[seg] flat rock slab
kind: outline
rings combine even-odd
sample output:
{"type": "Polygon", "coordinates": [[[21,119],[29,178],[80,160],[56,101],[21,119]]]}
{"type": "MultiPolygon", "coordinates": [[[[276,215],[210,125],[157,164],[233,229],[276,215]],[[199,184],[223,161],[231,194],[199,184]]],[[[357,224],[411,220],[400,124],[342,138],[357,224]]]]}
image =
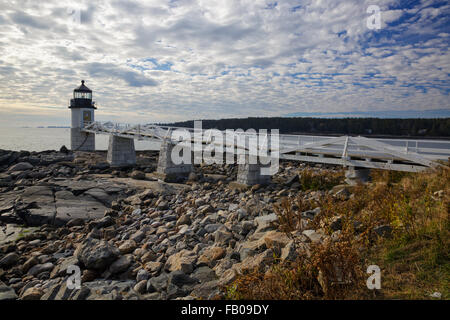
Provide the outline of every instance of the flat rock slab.
{"type": "Polygon", "coordinates": [[[54,196],[52,188],[48,186],[32,186],[25,189],[21,196],[22,203],[26,205],[31,207],[28,212],[24,212],[20,215],[22,219],[24,219],[27,224],[32,225],[52,224],[55,218],[56,210],[54,200],[54,196]]]}
{"type": "Polygon", "coordinates": [[[12,242],[23,236],[28,235],[36,231],[38,229],[34,227],[28,227],[18,226],[14,224],[7,224],[5,225],[0,227],[0,246],[6,243],[12,242]]]}
{"type": "Polygon", "coordinates": [[[130,187],[138,189],[149,189],[157,193],[165,194],[170,195],[177,194],[181,190],[190,189],[190,186],[183,184],[171,183],[167,183],[159,181],[136,180],[129,178],[113,178],[112,181],[126,184],[130,187]]]}
{"type": "Polygon", "coordinates": [[[55,193],[56,203],[56,215],[54,221],[54,225],[65,225],[70,219],[80,218],[84,220],[97,219],[103,217],[104,213],[107,208],[101,203],[94,198],[88,195],[75,196],[72,192],[68,191],[59,191],[55,193]]]}
{"type": "Polygon", "coordinates": [[[75,195],[79,195],[93,189],[97,190],[101,190],[110,195],[118,193],[126,189],[128,185],[121,183],[115,182],[111,179],[104,177],[104,175],[93,175],[95,180],[78,180],[67,179],[60,181],[49,181],[57,186],[62,187],[70,191],[75,195]],[[98,176],[98,179],[95,178],[98,176]]]}
{"type": "MultiPolygon", "coordinates": [[[[34,226],[45,224],[64,225],[70,220],[74,218],[80,218],[86,221],[92,219],[98,219],[103,217],[105,211],[116,197],[107,193],[104,189],[96,188],[89,189],[84,193],[77,195],[68,190],[56,191],[50,186],[32,186],[24,189],[22,192],[13,192],[2,194],[0,201],[0,207],[5,209],[14,210],[14,204],[19,197],[20,201],[20,206],[26,209],[20,210],[17,214],[26,224],[34,226]]],[[[6,214],[2,213],[0,218],[6,214]]]]}
{"type": "Polygon", "coordinates": [[[105,210],[111,206],[112,202],[121,196],[124,196],[126,191],[130,187],[126,183],[115,181],[109,178],[103,177],[92,180],[81,180],[54,178],[50,180],[44,185],[36,185],[20,190],[0,194],[0,221],[19,223],[24,223],[34,226],[45,224],[64,225],[70,220],[76,218],[80,218],[86,221],[92,219],[98,219],[103,217],[105,210]]]}

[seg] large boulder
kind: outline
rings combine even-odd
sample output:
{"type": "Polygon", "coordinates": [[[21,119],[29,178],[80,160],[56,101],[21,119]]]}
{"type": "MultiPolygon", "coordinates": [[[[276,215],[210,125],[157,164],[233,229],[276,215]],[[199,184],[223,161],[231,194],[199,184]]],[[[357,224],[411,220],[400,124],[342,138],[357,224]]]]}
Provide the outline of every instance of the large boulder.
{"type": "Polygon", "coordinates": [[[171,271],[169,272],[180,270],[187,274],[191,273],[194,269],[194,265],[197,259],[197,255],[192,251],[184,249],[177,253],[170,256],[167,260],[165,266],[166,270],[171,271]]]}
{"type": "Polygon", "coordinates": [[[79,244],[74,254],[78,259],[86,268],[90,269],[99,270],[103,270],[107,268],[113,262],[117,259],[120,254],[119,249],[105,241],[92,238],[88,238],[80,244],[79,244]]]}
{"type": "Polygon", "coordinates": [[[240,263],[235,264],[231,267],[239,273],[243,274],[254,271],[264,272],[267,267],[274,263],[274,253],[272,249],[268,249],[261,253],[254,256],[249,256],[240,263]]]}
{"type": "Polygon", "coordinates": [[[127,254],[133,252],[137,247],[137,245],[135,241],[133,240],[126,240],[119,246],[119,250],[121,254],[127,254]]]}
{"type": "Polygon", "coordinates": [[[8,268],[14,265],[18,262],[19,258],[19,254],[18,256],[15,252],[11,252],[0,259],[0,268],[8,268]]]}
{"type": "Polygon", "coordinates": [[[284,233],[276,231],[270,231],[265,234],[263,238],[265,243],[267,247],[273,249],[278,256],[281,252],[281,248],[282,250],[290,241],[289,237],[284,233]]]}
{"type": "Polygon", "coordinates": [[[202,265],[213,266],[216,262],[218,260],[224,257],[226,253],[225,249],[221,247],[215,246],[211,246],[213,247],[206,248],[200,256],[197,262],[198,265],[202,265]]]}
{"type": "Polygon", "coordinates": [[[14,290],[14,289],[11,288],[7,286],[2,282],[0,280],[0,301],[7,300],[16,300],[18,297],[14,290]]]}
{"type": "Polygon", "coordinates": [[[42,289],[34,287],[30,288],[29,288],[20,296],[21,300],[40,300],[44,293],[42,289]]]}
{"type": "Polygon", "coordinates": [[[48,263],[34,265],[34,266],[29,269],[28,274],[33,275],[31,276],[36,276],[44,272],[48,272],[53,270],[54,266],[53,263],[49,262],[46,262],[48,263]]]}
{"type": "Polygon", "coordinates": [[[141,172],[143,171],[134,170],[130,175],[131,178],[137,180],[144,180],[145,178],[145,173],[141,172]]]}
{"type": "Polygon", "coordinates": [[[115,274],[123,272],[127,270],[131,264],[132,263],[132,259],[131,255],[126,255],[121,257],[110,265],[109,270],[112,274],[115,274]]]}
{"type": "Polygon", "coordinates": [[[325,238],[324,234],[311,229],[312,230],[304,230],[302,233],[308,238],[310,242],[317,243],[321,243],[324,239],[325,238]]]}
{"type": "Polygon", "coordinates": [[[271,214],[260,216],[255,218],[254,220],[257,226],[257,230],[254,232],[262,232],[267,231],[271,229],[273,229],[273,224],[278,221],[278,217],[275,213],[271,213],[271,214]]]}
{"type": "Polygon", "coordinates": [[[20,162],[12,166],[7,170],[10,172],[14,172],[30,170],[34,168],[30,163],[26,162],[20,162]]]}

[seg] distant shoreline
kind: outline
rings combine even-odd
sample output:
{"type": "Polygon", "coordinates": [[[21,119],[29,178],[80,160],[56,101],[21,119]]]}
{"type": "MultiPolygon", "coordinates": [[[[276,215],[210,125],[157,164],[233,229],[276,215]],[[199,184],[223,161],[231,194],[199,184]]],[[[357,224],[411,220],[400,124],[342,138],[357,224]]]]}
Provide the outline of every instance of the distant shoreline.
{"type": "Polygon", "coordinates": [[[324,136],[334,136],[336,137],[345,135],[352,136],[360,136],[370,138],[396,139],[400,139],[421,140],[450,140],[450,137],[440,136],[418,136],[396,135],[390,135],[372,134],[374,135],[366,134],[360,134],[362,135],[357,134],[335,133],[322,133],[300,132],[294,132],[292,133],[288,133],[286,134],[299,135],[324,136]]]}

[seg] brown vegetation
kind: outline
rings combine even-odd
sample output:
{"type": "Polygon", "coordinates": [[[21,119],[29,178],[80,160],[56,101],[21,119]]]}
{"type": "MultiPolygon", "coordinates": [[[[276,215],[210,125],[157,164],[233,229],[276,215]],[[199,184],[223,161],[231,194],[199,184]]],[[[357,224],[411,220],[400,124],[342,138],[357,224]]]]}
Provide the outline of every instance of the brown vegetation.
{"type": "MultiPolygon", "coordinates": [[[[311,244],[310,250],[299,249],[297,261],[293,263],[278,263],[265,273],[254,272],[240,277],[227,288],[227,298],[234,299],[371,299],[375,298],[394,299],[429,299],[432,292],[440,292],[445,300],[449,298],[450,265],[449,260],[449,225],[450,171],[446,166],[432,171],[427,171],[415,174],[384,171],[373,171],[371,183],[352,187],[350,197],[344,198],[337,197],[330,193],[320,199],[319,204],[321,210],[312,223],[313,229],[322,229],[328,236],[326,240],[318,244],[311,244]],[[366,286],[366,280],[369,275],[365,273],[368,266],[374,264],[381,267],[382,290],[369,290],[366,286]],[[341,231],[334,232],[331,223],[339,215],[341,219],[341,231]],[[386,226],[387,233],[381,235],[375,231],[381,226],[386,226]]],[[[292,237],[302,226],[301,212],[314,207],[318,204],[299,199],[286,199],[274,207],[280,221],[279,229],[292,237]]],[[[334,175],[328,179],[320,178],[318,182],[312,183],[313,177],[306,172],[301,183],[318,189],[329,181],[336,181],[334,175]]]]}

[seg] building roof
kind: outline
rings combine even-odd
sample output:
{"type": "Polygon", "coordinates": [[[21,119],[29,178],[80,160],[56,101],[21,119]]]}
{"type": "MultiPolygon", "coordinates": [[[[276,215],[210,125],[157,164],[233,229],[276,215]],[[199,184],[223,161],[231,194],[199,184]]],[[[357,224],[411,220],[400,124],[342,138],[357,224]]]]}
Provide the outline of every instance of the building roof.
{"type": "Polygon", "coordinates": [[[74,88],[74,92],[87,92],[92,93],[92,89],[91,91],[86,85],[85,87],[84,82],[86,81],[82,80],[81,81],[81,86],[80,86],[75,89],[74,88]]]}

